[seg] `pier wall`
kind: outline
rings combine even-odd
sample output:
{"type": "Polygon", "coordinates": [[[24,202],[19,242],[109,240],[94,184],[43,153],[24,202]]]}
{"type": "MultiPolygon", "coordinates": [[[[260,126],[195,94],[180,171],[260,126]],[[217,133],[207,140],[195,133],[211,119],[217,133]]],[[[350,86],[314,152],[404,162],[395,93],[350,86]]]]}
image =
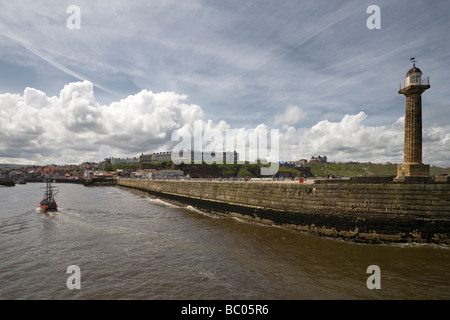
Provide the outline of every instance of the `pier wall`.
{"type": "Polygon", "coordinates": [[[15,183],[13,179],[0,179],[0,185],[9,186],[15,186],[15,183]]]}
{"type": "Polygon", "coordinates": [[[264,182],[226,182],[133,180],[118,180],[117,185],[141,190],[158,197],[189,204],[202,210],[230,215],[258,222],[291,228],[323,236],[337,237],[362,242],[376,243],[391,242],[425,242],[450,244],[450,183],[423,183],[419,184],[387,183],[329,183],[322,181],[316,184],[264,182]]]}

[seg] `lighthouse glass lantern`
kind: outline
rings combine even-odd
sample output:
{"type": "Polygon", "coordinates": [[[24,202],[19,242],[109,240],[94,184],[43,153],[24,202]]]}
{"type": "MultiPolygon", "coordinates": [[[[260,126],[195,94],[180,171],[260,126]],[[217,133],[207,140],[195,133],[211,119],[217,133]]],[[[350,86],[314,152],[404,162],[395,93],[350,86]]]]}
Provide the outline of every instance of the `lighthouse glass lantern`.
{"type": "Polygon", "coordinates": [[[415,66],[415,63],[412,68],[408,71],[406,78],[406,87],[410,85],[421,85],[421,79],[422,73],[420,69],[415,66]]]}

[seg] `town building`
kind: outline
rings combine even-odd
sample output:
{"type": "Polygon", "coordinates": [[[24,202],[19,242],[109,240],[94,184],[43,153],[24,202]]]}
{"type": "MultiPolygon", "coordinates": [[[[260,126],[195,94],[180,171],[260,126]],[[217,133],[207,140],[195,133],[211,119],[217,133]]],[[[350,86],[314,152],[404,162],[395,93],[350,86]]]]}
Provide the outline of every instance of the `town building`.
{"type": "MultiPolygon", "coordinates": [[[[190,150],[185,151],[182,150],[173,152],[173,157],[181,162],[188,163],[201,163],[204,161],[213,161],[217,163],[226,163],[233,164],[239,160],[238,154],[236,151],[232,152],[205,152],[190,150]]],[[[147,154],[142,154],[139,158],[139,162],[155,162],[172,161],[172,152],[161,152],[157,153],[147,154]]]]}
{"type": "Polygon", "coordinates": [[[133,158],[113,158],[112,156],[110,164],[126,164],[135,163],[139,162],[139,159],[135,157],[133,158]]]}
{"type": "Polygon", "coordinates": [[[184,178],[185,176],[182,170],[159,170],[156,175],[155,178],[158,179],[177,179],[184,178]]]}
{"type": "Polygon", "coordinates": [[[320,155],[317,157],[311,157],[310,164],[321,163],[327,163],[327,158],[326,156],[322,157],[320,155]]]}
{"type": "Polygon", "coordinates": [[[142,153],[139,158],[139,162],[144,163],[150,162],[154,162],[154,154],[151,154],[145,155],[142,153]]]}
{"type": "Polygon", "coordinates": [[[155,179],[158,171],[155,169],[143,169],[132,172],[131,171],[130,178],[135,179],[155,179]]]}
{"type": "Polygon", "coordinates": [[[154,161],[152,162],[158,162],[171,161],[171,152],[160,152],[155,154],[154,155],[154,161]]]}

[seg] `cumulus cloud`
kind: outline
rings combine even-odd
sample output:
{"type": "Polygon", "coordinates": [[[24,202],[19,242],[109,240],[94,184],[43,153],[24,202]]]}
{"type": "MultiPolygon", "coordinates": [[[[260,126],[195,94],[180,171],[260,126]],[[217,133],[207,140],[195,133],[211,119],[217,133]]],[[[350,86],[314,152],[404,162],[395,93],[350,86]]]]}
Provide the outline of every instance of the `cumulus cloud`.
{"type": "MultiPolygon", "coordinates": [[[[378,126],[365,126],[364,121],[369,117],[364,111],[354,115],[345,115],[340,122],[321,121],[312,127],[301,132],[297,131],[293,132],[291,127],[291,135],[296,134],[301,135],[298,154],[306,158],[319,155],[327,155],[329,161],[361,161],[402,163],[404,150],[404,117],[399,118],[392,125],[378,126]]],[[[448,166],[449,162],[450,138],[450,125],[423,130],[423,162],[435,165],[448,166]]]]}
{"type": "Polygon", "coordinates": [[[368,116],[365,112],[361,112],[355,115],[345,115],[340,122],[331,122],[327,120],[321,121],[306,131],[301,140],[301,148],[304,150],[310,150],[310,155],[326,155],[330,158],[340,161],[374,161],[378,162],[387,161],[400,161],[403,153],[403,126],[401,121],[398,121],[392,125],[388,126],[382,126],[370,127],[363,125],[368,116]]]}
{"type": "Polygon", "coordinates": [[[297,124],[297,123],[305,118],[305,113],[300,107],[293,105],[288,105],[285,110],[285,112],[281,114],[279,113],[275,116],[274,121],[275,125],[281,125],[285,124],[288,125],[292,125],[297,124]]]}
{"type": "Polygon", "coordinates": [[[59,97],[48,97],[41,91],[26,87],[23,95],[6,93],[0,95],[0,159],[5,162],[10,158],[31,159],[39,163],[56,161],[60,162],[77,163],[88,160],[99,160],[107,156],[126,156],[163,147],[169,142],[172,131],[203,117],[203,112],[199,106],[185,103],[186,96],[170,92],[155,93],[145,90],[109,105],[100,105],[95,99],[92,82],[85,81],[67,84],[61,91],[59,97]]]}
{"type": "MultiPolygon", "coordinates": [[[[246,151],[255,154],[253,146],[249,143],[249,137],[260,129],[268,133],[267,148],[265,158],[270,158],[272,150],[271,137],[271,128],[265,124],[260,124],[252,128],[233,128],[225,121],[214,122],[204,119],[204,113],[201,107],[187,102],[187,96],[171,92],[156,93],[144,90],[108,105],[104,105],[97,102],[91,81],[84,81],[66,84],[58,96],[47,96],[44,92],[31,88],[26,88],[23,94],[0,93],[0,162],[11,163],[80,163],[84,161],[99,161],[106,157],[131,157],[148,152],[170,151],[180,140],[172,140],[173,133],[193,136],[196,124],[200,123],[202,132],[210,131],[223,136],[225,144],[227,130],[233,129],[234,145],[243,141],[246,151]]],[[[391,125],[377,126],[366,126],[365,122],[369,116],[364,112],[344,115],[340,121],[323,120],[310,127],[304,128],[297,128],[292,125],[301,119],[294,116],[299,112],[298,107],[291,106],[277,120],[284,122],[279,131],[279,160],[295,160],[320,155],[327,155],[329,160],[343,161],[402,162],[403,156],[403,142],[404,118],[400,118],[391,125]]],[[[450,126],[444,125],[424,129],[424,162],[439,165],[448,165],[450,145],[450,126]]],[[[209,144],[212,149],[219,150],[219,146],[211,145],[211,141],[203,141],[203,148],[209,144]]],[[[229,145],[224,145],[223,150],[229,151],[229,145]]]]}

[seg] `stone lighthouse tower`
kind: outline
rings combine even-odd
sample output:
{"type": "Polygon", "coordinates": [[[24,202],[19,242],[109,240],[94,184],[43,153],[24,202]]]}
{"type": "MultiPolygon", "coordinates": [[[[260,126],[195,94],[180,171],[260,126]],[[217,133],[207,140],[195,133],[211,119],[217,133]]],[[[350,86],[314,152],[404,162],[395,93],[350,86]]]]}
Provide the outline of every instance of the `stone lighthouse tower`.
{"type": "Polygon", "coordinates": [[[406,95],[405,121],[404,144],[404,163],[398,166],[398,177],[407,176],[425,177],[429,176],[429,165],[424,165],[422,162],[422,105],[421,96],[424,91],[430,88],[429,82],[429,78],[422,78],[422,73],[420,69],[416,67],[414,58],[412,58],[413,63],[413,67],[407,72],[405,84],[400,86],[399,94],[406,95]]]}

